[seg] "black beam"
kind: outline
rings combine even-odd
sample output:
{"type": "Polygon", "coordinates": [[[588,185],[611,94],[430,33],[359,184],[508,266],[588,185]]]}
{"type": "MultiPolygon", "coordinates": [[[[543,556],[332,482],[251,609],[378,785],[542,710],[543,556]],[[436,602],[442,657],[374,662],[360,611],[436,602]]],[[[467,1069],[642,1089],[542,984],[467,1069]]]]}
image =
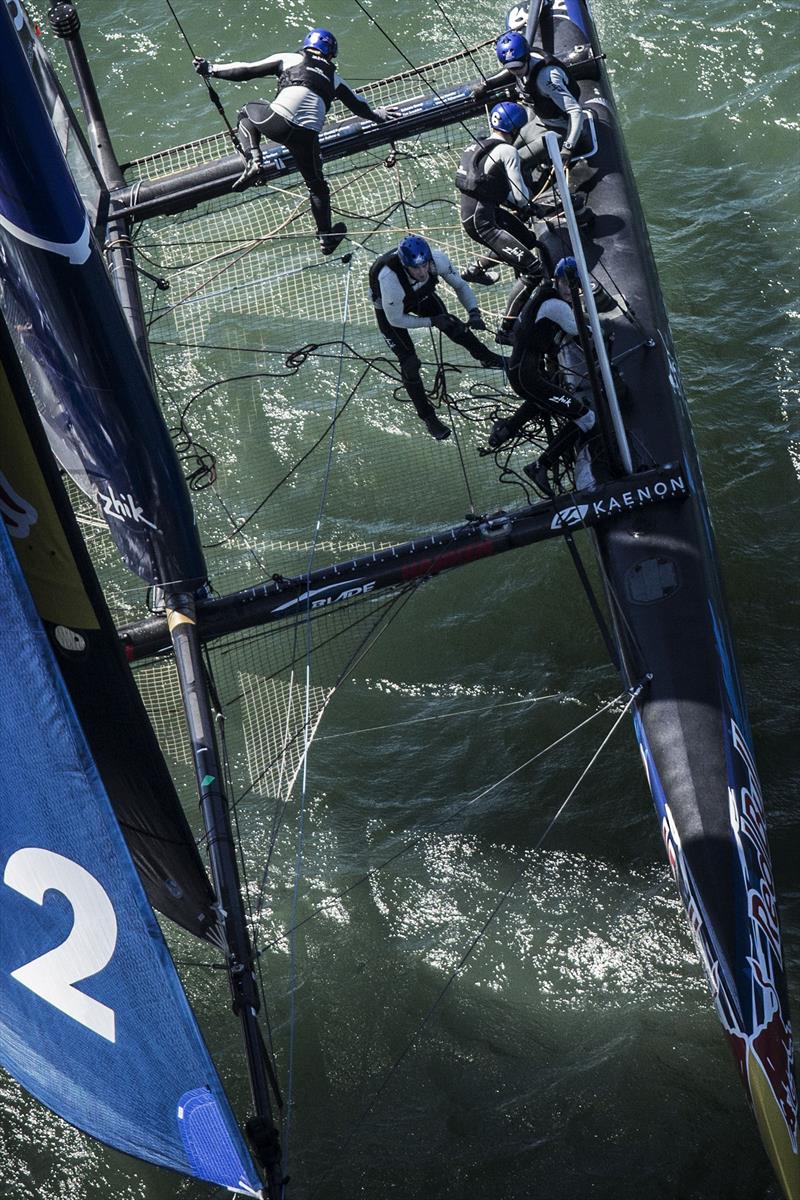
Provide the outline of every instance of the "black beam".
{"type": "MultiPolygon", "coordinates": [[[[268,581],[226,597],[197,601],[197,630],[202,642],[289,618],[293,619],[305,611],[317,612],[353,597],[428,578],[485,557],[602,524],[667,500],[685,499],[690,489],[680,466],[664,466],[604,485],[593,491],[570,493],[511,514],[501,513],[428,535],[422,538],[299,576],[268,581]]],[[[171,643],[165,617],[157,616],[121,627],[119,633],[130,662],[150,658],[168,649],[171,643]]]]}
{"type": "MultiPolygon", "coordinates": [[[[471,120],[484,113],[484,102],[471,98],[472,87],[480,81],[476,79],[473,83],[454,86],[435,94],[429,93],[398,103],[401,114],[396,120],[380,124],[352,117],[325,127],[320,139],[323,160],[332,161],[359,151],[388,145],[423,132],[471,120]]],[[[231,154],[218,160],[153,180],[145,179],[113,191],[112,198],[116,214],[140,220],[179,212],[228,193],[242,171],[243,159],[237,154],[231,154]]],[[[294,159],[283,147],[274,143],[265,143],[263,182],[285,177],[296,170],[294,159]]],[[[464,129],[465,143],[474,136],[473,130],[464,129]]]]}

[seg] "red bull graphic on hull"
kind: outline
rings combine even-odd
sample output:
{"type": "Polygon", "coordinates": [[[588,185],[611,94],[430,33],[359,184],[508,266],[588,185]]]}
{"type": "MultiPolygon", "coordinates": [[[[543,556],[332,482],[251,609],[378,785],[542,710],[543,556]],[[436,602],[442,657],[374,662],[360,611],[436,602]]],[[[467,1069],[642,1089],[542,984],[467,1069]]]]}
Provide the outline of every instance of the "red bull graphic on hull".
{"type": "Polygon", "coordinates": [[[789,1200],[800,1200],[800,1160],[798,1156],[798,1112],[791,1027],[789,1022],[779,924],[762,797],[752,751],[739,725],[729,713],[725,726],[729,777],[730,824],[741,886],[735,901],[738,908],[743,902],[747,913],[739,926],[747,931],[748,945],[737,952],[735,962],[723,952],[703,900],[703,895],[684,850],[674,816],[661,784],[641,722],[635,721],[647,777],[659,813],[667,858],[685,908],[695,946],[708,979],[717,1012],[726,1033],[770,1158],[789,1200]]]}

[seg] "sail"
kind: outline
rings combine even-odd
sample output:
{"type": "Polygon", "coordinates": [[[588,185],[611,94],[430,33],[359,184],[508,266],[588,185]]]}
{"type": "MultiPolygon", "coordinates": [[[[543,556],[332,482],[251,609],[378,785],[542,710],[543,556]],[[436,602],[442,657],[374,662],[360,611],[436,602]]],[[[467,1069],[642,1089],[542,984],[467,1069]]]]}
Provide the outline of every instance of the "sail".
{"type": "Polygon", "coordinates": [[[214,896],[173,782],[119,644],[108,609],[41,427],[4,321],[0,320],[0,509],[82,725],[107,792],[152,905],[193,934],[213,940],[217,925],[214,896]]]}
{"type": "Polygon", "coordinates": [[[3,749],[0,784],[3,807],[0,834],[0,1063],[38,1099],[74,1125],[126,1153],[245,1194],[259,1194],[257,1176],[133,866],[4,526],[0,531],[0,593],[3,597],[3,620],[0,624],[0,733],[3,749]]]}
{"type": "Polygon", "coordinates": [[[128,568],[152,584],[176,583],[195,588],[205,581],[206,572],[187,492],[143,362],[133,342],[89,225],[89,221],[6,7],[0,7],[0,232],[2,307],[56,457],[98,505],[128,568]]]}

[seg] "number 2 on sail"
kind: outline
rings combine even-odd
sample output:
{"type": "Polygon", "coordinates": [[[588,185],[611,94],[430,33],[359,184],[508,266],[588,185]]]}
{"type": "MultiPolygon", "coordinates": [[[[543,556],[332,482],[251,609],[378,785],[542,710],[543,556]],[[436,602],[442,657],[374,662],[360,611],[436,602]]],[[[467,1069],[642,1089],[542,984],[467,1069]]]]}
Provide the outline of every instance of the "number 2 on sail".
{"type": "Polygon", "coordinates": [[[60,892],[72,905],[74,917],[73,926],[64,942],[11,972],[13,978],[65,1014],[110,1042],[115,1042],[115,1015],[113,1009],[75,988],[74,984],[100,972],[110,961],[117,942],[117,921],[111,901],[97,880],[76,862],[49,850],[33,847],[17,850],[8,860],[3,878],[6,885],[40,906],[48,889],[60,892]]]}

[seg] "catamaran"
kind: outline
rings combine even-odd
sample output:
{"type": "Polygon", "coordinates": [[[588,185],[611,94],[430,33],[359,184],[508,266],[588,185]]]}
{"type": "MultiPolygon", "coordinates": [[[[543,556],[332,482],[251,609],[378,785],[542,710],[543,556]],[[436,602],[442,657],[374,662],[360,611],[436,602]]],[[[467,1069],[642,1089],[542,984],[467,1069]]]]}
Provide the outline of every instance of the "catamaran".
{"type": "MultiPolygon", "coordinates": [[[[728,629],[709,515],[666,314],[596,30],[584,0],[512,9],[507,22],[562,61],[576,63],[592,144],[565,174],[554,138],[535,231],[546,266],[574,257],[576,308],[599,431],[586,447],[598,483],[578,489],[574,460],[561,464],[543,498],[521,468],[558,430],[544,420],[498,451],[487,445],[492,424],[517,407],[500,371],[471,387],[436,339],[429,345],[439,410],[456,434],[445,446],[426,441],[398,399],[379,434],[392,442],[376,465],[392,488],[410,484],[414,515],[369,524],[337,467],[368,431],[375,437],[374,395],[401,382],[381,352],[365,286],[370,263],[411,229],[465,261],[471,252],[455,215],[452,178],[460,150],[486,120],[474,86],[494,73],[493,41],[363,88],[371,105],[396,105],[397,119],[382,126],[333,109],[321,141],[337,212],[348,219],[350,238],[322,263],[293,161],[281,145],[267,146],[260,186],[232,193],[243,160],[230,131],[119,166],[70,4],[53,4],[49,19],[72,64],[87,131],[77,121],[36,30],[16,0],[0,7],[0,330],[2,625],[3,818],[0,837],[0,1062],[32,1095],[85,1132],[132,1155],[245,1195],[291,1196],[280,1088],[261,1001],[257,923],[244,901],[232,827],[238,799],[254,792],[280,798],[274,826],[306,767],[309,747],[335,688],[412,593],[437,575],[547,539],[568,545],[625,692],[670,865],[715,1004],[775,1173],[788,1200],[800,1198],[793,1052],[775,891],[752,741],[728,629]],[[251,1094],[243,1136],[184,994],[153,909],[222,955],[243,1040],[251,1094]],[[293,376],[309,379],[306,445],[270,423],[270,390],[293,376]],[[254,465],[232,443],[207,445],[203,407],[224,393],[230,424],[264,433],[254,465]],[[149,588],[150,613],[133,606],[115,574],[117,558],[149,588]],[[205,827],[199,848],[179,800],[193,775],[205,827]],[[602,588],[598,596],[580,559],[579,536],[591,547],[602,588]],[[470,511],[441,509],[461,480],[470,511]],[[334,515],[327,541],[318,536],[322,507],[334,515]],[[253,384],[255,354],[272,382],[253,384]],[[430,496],[431,454],[439,482],[430,496]]],[[[496,323],[504,313],[500,287],[481,302],[496,323]]]]}

